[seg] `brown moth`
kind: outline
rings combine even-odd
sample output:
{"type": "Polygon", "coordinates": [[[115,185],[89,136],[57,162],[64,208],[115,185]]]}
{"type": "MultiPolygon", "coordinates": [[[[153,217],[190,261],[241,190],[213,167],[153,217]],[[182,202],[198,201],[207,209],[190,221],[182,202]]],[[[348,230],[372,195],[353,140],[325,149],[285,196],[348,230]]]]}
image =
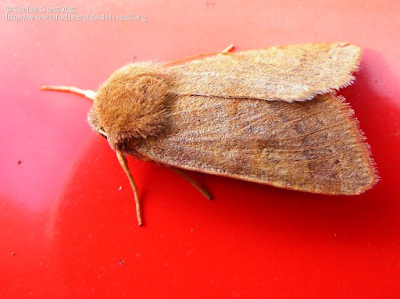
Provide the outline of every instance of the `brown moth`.
{"type": "Polygon", "coordinates": [[[164,64],[150,62],[130,63],[113,73],[107,81],[100,86],[97,92],[70,87],[43,86],[41,89],[69,91],[84,95],[93,100],[93,105],[88,114],[88,121],[91,127],[106,138],[127,175],[133,188],[136,203],[138,222],[142,225],[137,187],[128,167],[125,155],[129,154],[141,160],[149,160],[170,167],[187,180],[207,197],[212,198],[208,193],[177,168],[219,175],[289,189],[314,193],[338,195],[358,195],[369,189],[379,180],[370,151],[352,110],[343,97],[335,95],[335,91],[352,83],[361,57],[361,48],[347,43],[319,43],[295,45],[231,53],[232,46],[220,53],[201,55],[164,64]]]}

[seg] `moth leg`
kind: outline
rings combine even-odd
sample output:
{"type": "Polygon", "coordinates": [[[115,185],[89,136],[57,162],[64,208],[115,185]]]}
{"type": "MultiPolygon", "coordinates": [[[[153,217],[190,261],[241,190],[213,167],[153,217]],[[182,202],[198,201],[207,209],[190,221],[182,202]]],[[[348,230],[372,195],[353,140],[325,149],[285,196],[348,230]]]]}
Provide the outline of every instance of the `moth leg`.
{"type": "Polygon", "coordinates": [[[140,210],[140,204],[139,199],[137,186],[134,180],[128,165],[127,159],[121,151],[116,151],[116,154],[119,162],[128,177],[129,180],[134,193],[135,202],[136,204],[136,208],[137,218],[139,225],[142,225],[142,222],[140,210]]]}
{"type": "Polygon", "coordinates": [[[43,86],[42,85],[41,90],[51,90],[56,91],[69,92],[85,96],[85,97],[90,99],[93,101],[95,100],[96,92],[95,92],[91,90],[84,90],[76,87],[62,86],[43,86]]]}
{"type": "Polygon", "coordinates": [[[182,171],[179,169],[173,167],[169,167],[170,169],[179,175],[194,187],[204,196],[208,199],[210,200],[212,199],[212,195],[206,190],[203,188],[196,182],[189,177],[182,171]]]}
{"type": "Polygon", "coordinates": [[[231,51],[234,47],[234,45],[232,44],[230,45],[221,52],[221,54],[225,54],[231,51]]]}

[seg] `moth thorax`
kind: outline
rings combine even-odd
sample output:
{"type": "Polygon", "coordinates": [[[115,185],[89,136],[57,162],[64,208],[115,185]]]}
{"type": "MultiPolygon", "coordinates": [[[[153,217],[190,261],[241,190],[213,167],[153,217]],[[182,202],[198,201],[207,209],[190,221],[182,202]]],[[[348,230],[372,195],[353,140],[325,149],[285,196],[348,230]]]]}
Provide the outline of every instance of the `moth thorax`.
{"type": "Polygon", "coordinates": [[[169,76],[164,73],[162,68],[150,63],[133,63],[125,66],[113,73],[107,81],[101,85],[98,91],[92,108],[89,113],[89,122],[93,129],[99,132],[100,130],[104,131],[107,136],[108,142],[113,149],[123,149],[127,143],[135,139],[143,139],[160,134],[165,128],[167,121],[167,112],[168,102],[171,97],[170,87],[171,83],[169,76]]]}

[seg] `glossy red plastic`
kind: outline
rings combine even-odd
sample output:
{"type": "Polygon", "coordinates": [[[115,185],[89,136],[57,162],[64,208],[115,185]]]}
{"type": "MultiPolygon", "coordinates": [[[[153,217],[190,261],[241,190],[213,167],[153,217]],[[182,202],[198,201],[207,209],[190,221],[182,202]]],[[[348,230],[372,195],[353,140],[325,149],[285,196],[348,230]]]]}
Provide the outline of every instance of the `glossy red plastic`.
{"type": "Polygon", "coordinates": [[[400,294],[400,193],[399,183],[400,159],[400,58],[400,1],[217,1],[142,1],[110,2],[21,0],[8,5],[2,3],[3,15],[0,28],[2,66],[0,74],[0,166],[0,298],[121,298],[331,298],[398,298],[400,294]],[[131,61],[170,61],[197,54],[220,51],[233,42],[237,51],[296,43],[347,41],[364,48],[364,54],[355,84],[341,91],[353,108],[371,147],[382,180],[373,189],[360,196],[323,196],[291,191],[204,174],[189,174],[213,193],[215,200],[209,202],[181,178],[166,168],[129,158],[131,168],[140,190],[145,226],[137,226],[132,190],[125,175],[107,142],[92,131],[85,120],[91,102],[73,94],[40,91],[41,85],[68,85],[95,90],[116,69],[131,61]],[[132,21],[109,20],[110,15],[131,15],[132,21]],[[55,17],[59,19],[45,20],[44,15],[55,17]]]}

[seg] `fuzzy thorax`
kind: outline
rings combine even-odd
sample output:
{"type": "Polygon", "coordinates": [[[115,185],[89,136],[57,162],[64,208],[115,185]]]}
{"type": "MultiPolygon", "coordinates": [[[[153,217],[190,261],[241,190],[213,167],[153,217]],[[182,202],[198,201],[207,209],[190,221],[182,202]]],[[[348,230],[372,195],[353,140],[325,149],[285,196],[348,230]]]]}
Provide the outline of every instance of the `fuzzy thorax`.
{"type": "Polygon", "coordinates": [[[88,119],[89,123],[94,130],[99,132],[103,131],[106,133],[109,144],[115,150],[124,150],[127,142],[136,139],[143,139],[160,134],[165,128],[167,121],[167,101],[171,98],[170,87],[170,78],[165,74],[161,68],[149,62],[143,63],[135,63],[129,64],[114,72],[106,82],[102,84],[96,94],[96,98],[88,115],[88,119]]]}

